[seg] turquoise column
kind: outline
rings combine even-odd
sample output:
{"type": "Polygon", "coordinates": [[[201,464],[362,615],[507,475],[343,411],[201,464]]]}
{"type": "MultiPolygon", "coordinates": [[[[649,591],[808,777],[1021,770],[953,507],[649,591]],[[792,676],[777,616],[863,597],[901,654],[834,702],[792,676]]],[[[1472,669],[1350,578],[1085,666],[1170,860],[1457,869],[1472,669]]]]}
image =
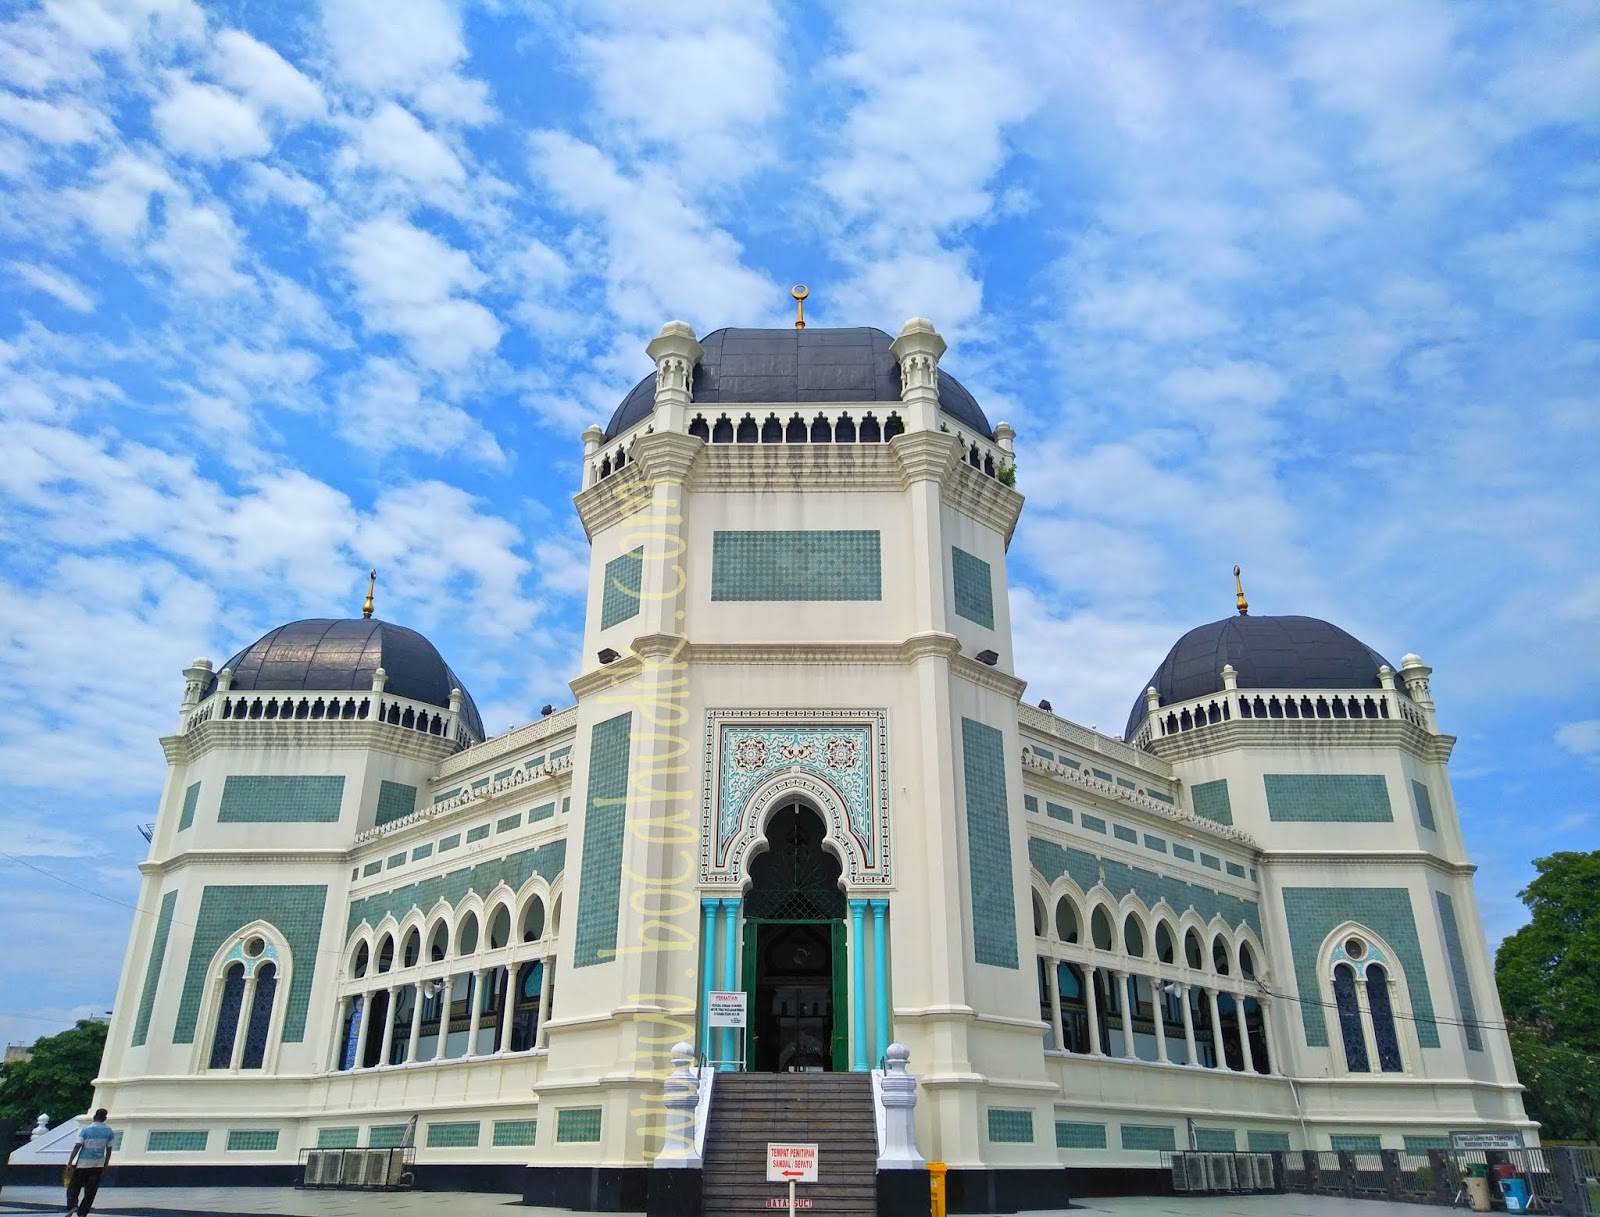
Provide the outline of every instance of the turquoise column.
{"type": "Polygon", "coordinates": [[[890,1019],[887,973],[887,939],[885,929],[885,919],[888,901],[884,899],[873,899],[870,903],[873,921],[874,965],[874,1021],[875,1061],[880,1063],[889,1045],[890,1019]]]}
{"type": "Polygon", "coordinates": [[[704,1059],[708,1059],[713,1055],[709,1034],[709,992],[715,988],[715,947],[718,901],[714,899],[702,899],[703,931],[703,950],[701,976],[701,1022],[698,1049],[704,1059]]]}
{"type": "Polygon", "coordinates": [[[849,904],[851,927],[849,947],[852,969],[853,1033],[851,1037],[851,1071],[868,1071],[867,1018],[867,1001],[864,940],[864,924],[868,901],[863,899],[850,899],[849,904]]]}
{"type": "MultiPolygon", "coordinates": [[[[725,899],[720,902],[724,915],[723,991],[737,990],[737,931],[739,900],[725,899]]],[[[731,1028],[722,1029],[719,1056],[725,1063],[733,1060],[738,1030],[731,1028]]],[[[730,1070],[736,1067],[727,1063],[722,1069],[730,1070]]]]}

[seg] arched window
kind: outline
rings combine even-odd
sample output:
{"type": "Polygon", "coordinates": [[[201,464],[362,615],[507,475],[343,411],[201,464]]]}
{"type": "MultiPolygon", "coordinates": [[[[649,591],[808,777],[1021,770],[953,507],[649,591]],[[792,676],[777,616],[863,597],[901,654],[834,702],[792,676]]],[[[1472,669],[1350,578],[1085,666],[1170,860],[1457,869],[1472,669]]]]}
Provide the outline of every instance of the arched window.
{"type": "Polygon", "coordinates": [[[862,420],[859,430],[859,442],[866,443],[876,443],[881,441],[882,436],[880,423],[870,411],[862,420]]]}
{"type": "Polygon", "coordinates": [[[707,443],[710,439],[710,428],[703,415],[697,415],[691,422],[689,426],[689,434],[707,443]]]}
{"type": "Polygon", "coordinates": [[[1256,973],[1254,958],[1248,943],[1241,943],[1239,950],[1241,975],[1247,979],[1255,979],[1256,973]]]}
{"type": "Polygon", "coordinates": [[[523,964],[518,971],[514,1005],[512,1015],[510,1052],[528,1051],[535,1047],[541,1016],[541,1003],[543,990],[544,964],[540,959],[523,964]]]}
{"type": "Polygon", "coordinates": [[[461,956],[469,955],[477,950],[479,937],[479,926],[477,916],[469,913],[462,923],[458,933],[457,954],[461,956]]]}
{"type": "Polygon", "coordinates": [[[1204,956],[1199,937],[1195,931],[1191,929],[1186,932],[1184,942],[1186,964],[1191,969],[1197,971],[1204,970],[1204,956]]]}
{"type": "Polygon", "coordinates": [[[903,421],[897,413],[892,413],[885,424],[883,433],[885,441],[891,440],[895,437],[903,433],[905,429],[903,421]]]}
{"type": "Polygon", "coordinates": [[[1403,1067],[1390,996],[1388,974],[1381,964],[1371,962],[1366,969],[1366,982],[1368,1005],[1373,1027],[1373,1036],[1380,1068],[1384,1072],[1403,1072],[1403,1067]]]}
{"type": "Polygon", "coordinates": [[[257,966],[254,978],[254,993],[252,998],[241,1065],[242,1069],[260,1069],[264,1063],[272,1019],[277,987],[277,966],[267,960],[257,966]]]}
{"type": "Polygon", "coordinates": [[[1055,924],[1057,937],[1062,941],[1068,943],[1078,943],[1080,936],[1079,917],[1075,906],[1069,897],[1062,896],[1057,904],[1055,914],[1055,924]]]}
{"type": "Polygon", "coordinates": [[[1173,938],[1170,928],[1166,922],[1162,921],[1157,924],[1155,939],[1156,955],[1159,961],[1168,964],[1174,963],[1175,957],[1175,950],[1173,938]]]}
{"type": "Polygon", "coordinates": [[[386,974],[393,967],[395,946],[393,936],[386,933],[379,942],[377,957],[377,972],[386,974]]]}
{"type": "Polygon", "coordinates": [[[810,435],[810,442],[822,444],[830,443],[832,439],[832,427],[825,415],[819,412],[811,424],[810,435]]]}
{"type": "Polygon", "coordinates": [[[551,911],[549,933],[553,935],[559,934],[563,908],[563,896],[557,895],[553,903],[551,911]]]}
{"type": "Polygon", "coordinates": [[[759,442],[759,428],[752,414],[747,413],[741,420],[737,427],[736,442],[742,444],[759,442]]]}
{"type": "Polygon", "coordinates": [[[544,934],[546,916],[544,903],[538,896],[534,896],[529,902],[524,913],[522,931],[522,942],[527,943],[538,941],[544,934]]]}
{"type": "Polygon", "coordinates": [[[438,962],[444,960],[449,950],[449,929],[447,924],[441,920],[436,925],[430,940],[429,957],[432,962],[438,962]]]}
{"type": "Polygon", "coordinates": [[[1089,1054],[1091,1044],[1083,974],[1078,965],[1068,962],[1060,962],[1057,966],[1057,982],[1062,1021],[1061,1042],[1064,1050],[1080,1054],[1089,1054]]]}
{"type": "Polygon", "coordinates": [[[1045,905],[1036,891],[1031,900],[1033,923],[1033,930],[1035,937],[1044,937],[1047,933],[1045,905]]]}
{"type": "Polygon", "coordinates": [[[1091,917],[1091,933],[1093,945],[1098,949],[1108,951],[1114,949],[1114,933],[1111,921],[1103,907],[1097,907],[1091,917]]]}
{"type": "Polygon", "coordinates": [[[1143,933],[1140,923],[1135,915],[1130,913],[1125,919],[1124,928],[1124,942],[1127,953],[1132,956],[1141,957],[1145,954],[1145,945],[1143,933]]]}
{"type": "Polygon", "coordinates": [[[421,938],[417,929],[413,928],[406,935],[403,941],[402,956],[402,967],[414,967],[420,960],[421,938]]]}
{"type": "Polygon", "coordinates": [[[352,960],[351,969],[352,977],[361,978],[365,976],[368,970],[370,953],[366,942],[362,941],[357,947],[352,960]]]}
{"type": "Polygon", "coordinates": [[[785,430],[785,443],[805,443],[807,438],[807,426],[797,411],[792,417],[785,430]]]}
{"type": "Polygon", "coordinates": [[[847,412],[840,417],[835,425],[834,438],[837,443],[856,443],[856,429],[855,424],[847,412]]]}
{"type": "Polygon", "coordinates": [[[496,910],[490,922],[488,945],[490,949],[498,949],[507,945],[510,937],[510,927],[511,923],[509,910],[502,904],[496,910]]]}
{"type": "Polygon", "coordinates": [[[237,1034],[245,986],[245,968],[242,962],[235,961],[225,969],[208,1067],[225,1069],[231,1067],[234,1045],[237,1034]]]}
{"type": "Polygon", "coordinates": [[[771,414],[762,426],[761,433],[761,443],[783,443],[784,435],[783,424],[775,414],[771,414]]]}
{"type": "Polygon", "coordinates": [[[717,421],[712,430],[712,442],[718,444],[732,443],[734,439],[734,431],[733,424],[725,413],[717,421]]]}
{"type": "Polygon", "coordinates": [[[1212,956],[1212,961],[1214,969],[1220,976],[1226,976],[1230,974],[1230,962],[1228,946],[1224,938],[1220,934],[1213,939],[1212,956]]]}
{"type": "Polygon", "coordinates": [[[1371,1072],[1364,1038],[1361,1014],[1357,997],[1355,971],[1348,963],[1339,963],[1334,970],[1334,992],[1347,1069],[1351,1072],[1371,1072]]]}

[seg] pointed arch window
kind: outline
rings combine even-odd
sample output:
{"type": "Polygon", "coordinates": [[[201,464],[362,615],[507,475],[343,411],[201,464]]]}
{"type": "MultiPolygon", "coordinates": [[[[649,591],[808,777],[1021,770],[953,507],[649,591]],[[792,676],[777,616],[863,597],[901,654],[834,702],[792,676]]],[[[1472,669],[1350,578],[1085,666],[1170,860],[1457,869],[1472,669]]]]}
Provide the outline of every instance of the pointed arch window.
{"type": "Polygon", "coordinates": [[[1370,1065],[1365,1042],[1362,1018],[1358,1000],[1355,971],[1348,963],[1339,963],[1334,970],[1334,992],[1347,1069],[1351,1072],[1370,1072],[1370,1065]]]}
{"type": "Polygon", "coordinates": [[[512,1014],[510,1052],[531,1051],[536,1045],[542,1012],[541,1008],[545,967],[542,960],[534,960],[522,965],[518,972],[512,1014]]]}
{"type": "Polygon", "coordinates": [[[215,1069],[225,1069],[231,1066],[245,986],[245,970],[242,962],[235,962],[227,966],[224,975],[221,998],[213,1036],[209,1067],[215,1069]]]}
{"type": "Polygon", "coordinates": [[[1388,974],[1380,964],[1372,963],[1367,967],[1366,978],[1368,1006],[1372,1022],[1374,1042],[1380,1068],[1384,1072],[1403,1072],[1403,1066],[1390,995],[1388,974]]]}
{"type": "Polygon", "coordinates": [[[215,1012],[206,1064],[209,1069],[260,1069],[265,1066],[270,1049],[281,964],[278,949],[260,934],[250,934],[233,944],[223,959],[213,1008],[215,1012]]]}
{"type": "Polygon", "coordinates": [[[245,1043],[241,1063],[242,1069],[261,1069],[264,1063],[277,988],[277,969],[275,964],[266,961],[257,968],[255,978],[255,990],[251,1003],[245,1043]]]}

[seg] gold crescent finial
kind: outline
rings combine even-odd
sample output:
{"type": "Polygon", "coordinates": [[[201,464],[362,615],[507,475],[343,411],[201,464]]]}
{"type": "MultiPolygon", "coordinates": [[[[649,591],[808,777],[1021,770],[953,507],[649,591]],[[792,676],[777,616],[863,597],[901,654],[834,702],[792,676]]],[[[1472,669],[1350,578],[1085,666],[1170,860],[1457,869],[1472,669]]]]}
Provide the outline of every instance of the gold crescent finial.
{"type": "Polygon", "coordinates": [[[1234,565],[1233,572],[1236,582],[1236,604],[1239,615],[1243,616],[1248,615],[1249,607],[1242,585],[1240,566],[1234,565]]]}
{"type": "Polygon", "coordinates": [[[376,576],[375,568],[369,571],[369,584],[362,612],[363,618],[371,619],[374,611],[374,595],[376,576]]]}
{"type": "Polygon", "coordinates": [[[803,330],[806,326],[803,310],[803,302],[809,297],[809,288],[803,284],[795,284],[791,290],[791,295],[797,303],[797,315],[795,326],[796,330],[803,330]]]}

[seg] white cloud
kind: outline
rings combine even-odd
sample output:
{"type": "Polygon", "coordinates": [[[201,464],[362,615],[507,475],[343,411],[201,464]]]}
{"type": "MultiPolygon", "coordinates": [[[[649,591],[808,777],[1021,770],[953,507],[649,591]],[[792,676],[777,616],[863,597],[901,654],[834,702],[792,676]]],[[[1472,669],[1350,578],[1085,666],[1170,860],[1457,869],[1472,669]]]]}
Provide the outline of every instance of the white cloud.
{"type": "Polygon", "coordinates": [[[152,258],[164,265],[184,291],[206,298],[214,298],[233,294],[248,288],[253,281],[236,267],[242,253],[241,237],[231,218],[220,203],[198,205],[182,198],[168,198],[166,221],[159,236],[149,243],[148,250],[152,258]]]}
{"type": "Polygon", "coordinates": [[[1600,719],[1590,719],[1565,723],[1558,728],[1555,734],[1556,741],[1562,748],[1579,756],[1587,758],[1600,757],[1600,719]]]}
{"type": "Polygon", "coordinates": [[[290,120],[314,119],[324,114],[327,105],[320,88],[272,48],[237,29],[223,29],[212,40],[212,64],[217,78],[238,92],[250,97],[260,106],[290,120]]]}
{"type": "Polygon", "coordinates": [[[428,367],[454,370],[495,349],[503,329],[490,310],[464,295],[480,288],[487,281],[467,253],[391,214],[363,223],[342,240],[346,271],[356,283],[369,327],[404,337],[417,361],[428,367]]]}
{"type": "Polygon", "coordinates": [[[426,129],[413,113],[389,101],[379,106],[370,117],[356,124],[353,144],[350,150],[353,160],[384,173],[393,174],[423,189],[441,184],[459,186],[466,181],[466,172],[455,152],[440,137],[426,129]]]}
{"type": "Polygon", "coordinates": [[[60,270],[31,263],[14,262],[9,266],[13,274],[36,289],[52,297],[63,306],[80,313],[92,312],[95,307],[95,298],[82,284],[60,270]]]}
{"type": "Polygon", "coordinates": [[[91,141],[109,131],[109,124],[103,113],[80,101],[66,100],[54,102],[22,97],[9,93],[0,93],[0,121],[49,144],[73,144],[91,141]]]}
{"type": "Polygon", "coordinates": [[[467,56],[458,9],[440,0],[330,0],[323,7],[322,29],[338,71],[347,82],[368,93],[410,95],[425,112],[444,120],[470,124],[486,121],[492,114],[484,84],[461,76],[456,67],[467,56]]]}
{"type": "Polygon", "coordinates": [[[339,416],[339,433],[353,444],[380,456],[395,450],[413,449],[439,456],[459,454],[471,460],[492,465],[504,464],[506,457],[491,434],[465,410],[425,392],[421,378],[392,358],[371,358],[346,386],[339,416]]]}
{"type": "Polygon", "coordinates": [[[94,169],[94,186],[68,191],[67,198],[87,224],[102,236],[115,241],[129,241],[146,230],[149,217],[149,205],[152,194],[173,189],[175,185],[163,166],[132,153],[122,150],[94,169]]]}
{"type": "Polygon", "coordinates": [[[154,108],[153,119],[167,148],[176,153],[206,160],[219,160],[260,156],[271,149],[272,140],[255,109],[235,94],[223,88],[171,74],[167,96],[154,108]]]}

